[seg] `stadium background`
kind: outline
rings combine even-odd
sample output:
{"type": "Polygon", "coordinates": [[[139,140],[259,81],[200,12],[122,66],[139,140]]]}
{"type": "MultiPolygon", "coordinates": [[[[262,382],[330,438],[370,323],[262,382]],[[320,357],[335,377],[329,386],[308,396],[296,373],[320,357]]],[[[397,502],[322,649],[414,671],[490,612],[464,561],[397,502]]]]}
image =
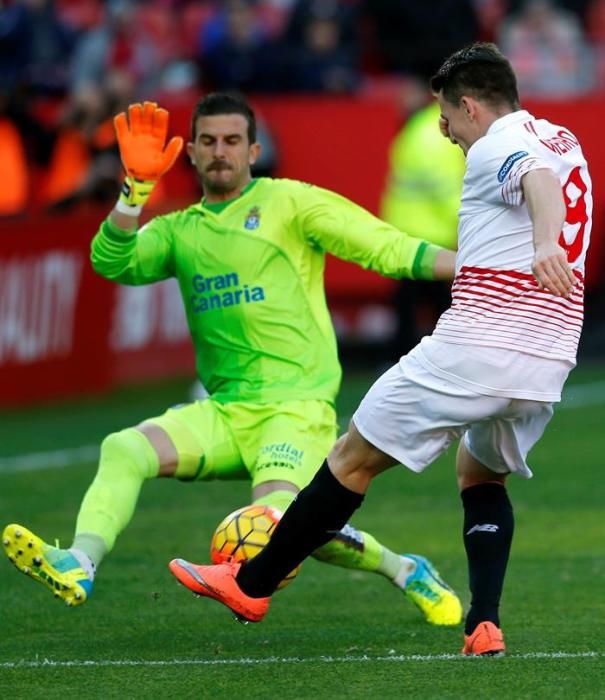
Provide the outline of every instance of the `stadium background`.
{"type": "MultiPolygon", "coordinates": [[[[68,540],[81,496],[94,471],[99,441],[107,434],[188,398],[193,375],[193,360],[177,288],[169,282],[146,288],[121,288],[94,275],[88,263],[89,240],[117,197],[121,173],[108,119],[132,100],[154,98],[171,111],[171,133],[187,136],[194,100],[212,88],[242,89],[259,113],[270,157],[262,167],[273,175],[307,180],[340,192],[377,213],[387,174],[389,145],[411,112],[410,97],[445,55],[472,39],[497,40],[512,58],[521,79],[523,107],[572,129],[582,141],[594,179],[595,212],[587,275],[587,317],[577,369],[562,406],[532,462],[540,476],[527,486],[512,484],[520,524],[504,606],[516,655],[502,661],[501,672],[459,665],[440,655],[457,649],[459,630],[429,630],[379,581],[309,563],[292,589],[281,594],[268,621],[250,635],[228,625],[221,610],[199,611],[199,604],[176,593],[161,566],[175,554],[202,559],[214,524],[248,499],[247,484],[208,484],[199,489],[165,482],[148,484],[131,527],[108,562],[93,603],[70,617],[4,566],[0,567],[0,696],[54,698],[85,685],[91,697],[147,697],[179,692],[182,697],[266,697],[267,687],[283,697],[400,697],[404,691],[418,697],[476,697],[475,683],[489,684],[497,697],[603,697],[605,639],[593,620],[603,618],[603,484],[596,476],[602,468],[605,385],[604,165],[601,140],[605,95],[605,2],[598,0],[543,1],[461,0],[421,3],[392,0],[274,0],[106,2],[99,0],[16,0],[0,3],[0,523],[21,520],[40,532],[68,540]],[[89,667],[68,666],[75,659],[91,661],[89,667]],[[49,670],[44,658],[63,664],[49,670]],[[341,605],[344,590],[352,605],[341,605]]],[[[459,509],[452,481],[452,455],[447,455],[419,482],[396,472],[377,485],[359,522],[394,548],[402,541],[419,542],[465,596],[464,558],[458,541],[459,509]]],[[[393,355],[395,283],[330,258],[325,282],[345,361],[345,378],[338,406],[342,427],[379,368],[393,355]]],[[[187,205],[200,195],[184,157],[163,180],[149,214],[187,205]]]]}
{"type": "MultiPolygon", "coordinates": [[[[172,133],[188,135],[191,106],[208,89],[241,89],[257,108],[268,153],[261,172],[310,181],[343,194],[377,214],[387,177],[389,146],[409,114],[412,86],[432,72],[445,54],[473,38],[498,39],[508,47],[520,77],[525,107],[573,130],[579,136],[590,163],[595,193],[594,227],[587,274],[588,310],[582,353],[595,356],[602,345],[605,246],[603,242],[605,165],[601,156],[601,115],[605,106],[603,55],[605,48],[605,3],[596,0],[549,7],[547,0],[533,0],[527,6],[502,0],[448,1],[429,9],[391,1],[267,0],[115,2],[26,0],[3,4],[1,24],[0,177],[0,230],[0,406],[22,405],[84,393],[104,391],[129,382],[193,372],[192,354],[176,285],[168,283],[145,289],[123,289],[95,277],[87,263],[89,239],[115,199],[121,173],[109,118],[131,100],[155,98],[170,111],[172,133]]],[[[327,271],[327,292],[341,342],[343,360],[376,365],[395,356],[393,299],[397,283],[331,259],[327,271]]],[[[186,205],[200,196],[194,176],[184,156],[162,182],[149,214],[186,205]]]]}

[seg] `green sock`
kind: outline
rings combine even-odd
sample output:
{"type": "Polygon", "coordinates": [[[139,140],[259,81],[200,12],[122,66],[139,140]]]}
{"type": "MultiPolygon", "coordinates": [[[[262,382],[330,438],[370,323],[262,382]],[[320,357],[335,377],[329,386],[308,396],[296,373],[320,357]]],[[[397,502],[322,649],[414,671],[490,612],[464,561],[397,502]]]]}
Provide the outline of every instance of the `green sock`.
{"type": "Polygon", "coordinates": [[[157,477],[159,469],[159,458],[147,438],[137,430],[131,428],[109,435],[102,443],[100,460],[97,473],[82,502],[77,520],[73,546],[87,554],[96,566],[113,547],[117,537],[129,522],[134,512],[142,484],[147,479],[157,477]]]}
{"type": "Polygon", "coordinates": [[[415,565],[413,561],[393,552],[377,541],[373,536],[366,532],[358,530],[348,523],[335,538],[315,551],[313,556],[319,560],[347,568],[362,570],[378,573],[395,582],[402,578],[406,579],[413,570],[415,565]]]}
{"type": "MultiPolygon", "coordinates": [[[[396,578],[402,568],[402,560],[400,555],[394,553],[382,545],[370,534],[359,530],[347,524],[335,538],[315,551],[312,556],[321,561],[345,568],[362,570],[379,573],[392,580],[396,578]]],[[[296,496],[293,492],[283,490],[273,492],[255,501],[256,504],[268,505],[284,512],[296,496]]]]}
{"type": "Polygon", "coordinates": [[[346,568],[383,573],[380,570],[383,558],[383,546],[373,537],[368,533],[358,530],[348,523],[333,539],[315,551],[312,555],[318,560],[346,568]]]}
{"type": "Polygon", "coordinates": [[[254,501],[254,505],[266,505],[276,509],[283,513],[289,506],[296,496],[297,495],[293,491],[281,490],[277,490],[259,498],[254,501]]]}

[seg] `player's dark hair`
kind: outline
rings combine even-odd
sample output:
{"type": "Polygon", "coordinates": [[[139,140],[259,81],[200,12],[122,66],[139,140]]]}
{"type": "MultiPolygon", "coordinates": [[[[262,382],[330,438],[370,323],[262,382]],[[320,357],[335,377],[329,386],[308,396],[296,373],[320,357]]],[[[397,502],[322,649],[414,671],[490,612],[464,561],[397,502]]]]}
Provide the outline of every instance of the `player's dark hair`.
{"type": "Polygon", "coordinates": [[[468,95],[494,106],[506,105],[514,110],[518,110],[520,106],[516,77],[509,61],[493,43],[476,42],[452,54],[442,65],[430,81],[430,87],[435,94],[440,92],[446,101],[457,106],[464,95],[468,95]]]}
{"type": "Polygon", "coordinates": [[[249,143],[252,144],[256,142],[256,120],[254,112],[245,100],[239,96],[228,93],[221,93],[217,92],[208,94],[197,103],[193,111],[191,125],[192,140],[195,141],[196,137],[196,127],[198,118],[202,116],[212,116],[230,114],[240,114],[246,118],[248,126],[247,131],[249,143]]]}

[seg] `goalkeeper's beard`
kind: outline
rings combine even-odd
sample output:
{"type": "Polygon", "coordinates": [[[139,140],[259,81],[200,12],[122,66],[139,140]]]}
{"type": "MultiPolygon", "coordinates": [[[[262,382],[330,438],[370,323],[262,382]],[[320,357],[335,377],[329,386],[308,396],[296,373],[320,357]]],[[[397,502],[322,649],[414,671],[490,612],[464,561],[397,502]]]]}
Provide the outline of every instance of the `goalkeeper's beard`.
{"type": "Polygon", "coordinates": [[[204,174],[200,173],[200,179],[204,192],[215,194],[224,194],[237,189],[237,179],[232,168],[226,167],[217,168],[211,166],[204,174]],[[226,171],[232,175],[227,179],[225,180],[210,178],[209,174],[213,172],[217,172],[221,173],[226,171]]]}

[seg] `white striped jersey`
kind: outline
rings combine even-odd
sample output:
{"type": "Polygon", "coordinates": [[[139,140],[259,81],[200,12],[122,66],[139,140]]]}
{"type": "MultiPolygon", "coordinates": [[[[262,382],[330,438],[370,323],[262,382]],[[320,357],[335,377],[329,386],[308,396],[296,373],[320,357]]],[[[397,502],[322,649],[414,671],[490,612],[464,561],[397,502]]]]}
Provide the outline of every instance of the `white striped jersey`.
{"type": "Polygon", "coordinates": [[[460,212],[457,269],[452,291],[452,306],[441,316],[432,338],[443,342],[514,350],[539,357],[574,362],[583,321],[583,274],[592,221],[592,201],[591,184],[586,162],[576,137],[566,129],[534,117],[524,110],[519,110],[496,120],[485,135],[469,148],[460,212]],[[521,177],[530,170],[549,168],[559,177],[567,209],[566,219],[559,241],[565,249],[578,282],[571,297],[566,299],[540,289],[531,272],[534,250],[532,225],[521,187],[521,177]]]}
{"type": "Polygon", "coordinates": [[[574,367],[583,318],[584,263],[591,230],[592,204],[591,183],[586,163],[576,137],[566,129],[535,118],[526,111],[520,110],[496,120],[485,135],[469,148],[460,210],[459,241],[451,307],[442,315],[432,336],[425,337],[413,352],[425,368],[448,382],[460,385],[482,394],[545,401],[558,401],[569,371],[574,367]],[[521,187],[521,177],[531,169],[552,169],[560,179],[566,205],[566,220],[559,240],[579,282],[568,300],[540,290],[531,272],[534,250],[532,225],[521,187]]]}

